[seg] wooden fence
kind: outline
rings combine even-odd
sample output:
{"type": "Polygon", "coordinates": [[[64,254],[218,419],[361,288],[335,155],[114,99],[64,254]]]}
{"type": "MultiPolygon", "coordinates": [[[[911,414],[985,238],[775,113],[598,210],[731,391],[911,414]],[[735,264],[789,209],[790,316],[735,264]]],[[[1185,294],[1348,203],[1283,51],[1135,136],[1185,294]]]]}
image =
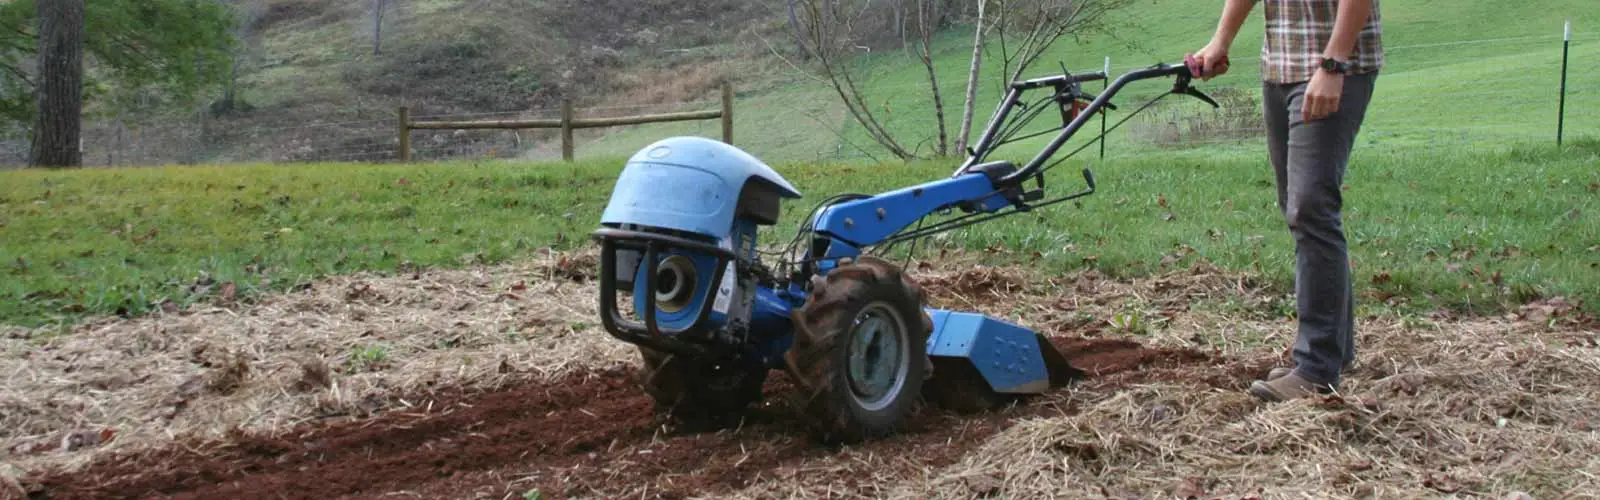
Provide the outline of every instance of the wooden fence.
{"type": "Polygon", "coordinates": [[[574,116],[571,100],[563,100],[560,119],[500,120],[474,121],[411,121],[408,107],[398,108],[399,156],[401,162],[409,162],[411,158],[410,136],[412,130],[443,129],[457,130],[468,129],[524,129],[561,128],[562,154],[564,160],[571,161],[574,156],[574,146],[573,131],[577,129],[611,127],[666,122],[721,119],[722,139],[725,143],[732,144],[732,89],[730,84],[724,83],[721,90],[721,109],[716,110],[599,118],[578,118],[574,116]]]}

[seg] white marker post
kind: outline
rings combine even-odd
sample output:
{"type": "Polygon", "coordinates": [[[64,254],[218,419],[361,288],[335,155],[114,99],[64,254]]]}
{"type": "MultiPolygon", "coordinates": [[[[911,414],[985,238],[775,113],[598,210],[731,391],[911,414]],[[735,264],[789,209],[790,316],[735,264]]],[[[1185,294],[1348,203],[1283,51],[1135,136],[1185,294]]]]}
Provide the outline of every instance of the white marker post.
{"type": "Polygon", "coordinates": [[[1568,61],[1570,49],[1571,33],[1571,22],[1569,20],[1565,22],[1564,33],[1562,64],[1559,102],[1558,107],[1558,125],[1557,142],[1558,148],[1561,146],[1564,133],[1564,108],[1566,93],[1566,88],[1568,69],[1568,61]]]}
{"type": "MultiPolygon", "coordinates": [[[[1100,111],[1101,117],[1101,134],[1098,140],[1100,143],[1100,158],[1103,160],[1105,156],[1105,149],[1107,126],[1106,122],[1107,118],[1106,111],[1102,108],[1100,111]]],[[[1104,60],[1104,67],[1103,72],[1106,78],[1102,80],[1103,86],[1103,92],[1108,89],[1111,78],[1111,59],[1107,55],[1104,60]]]]}

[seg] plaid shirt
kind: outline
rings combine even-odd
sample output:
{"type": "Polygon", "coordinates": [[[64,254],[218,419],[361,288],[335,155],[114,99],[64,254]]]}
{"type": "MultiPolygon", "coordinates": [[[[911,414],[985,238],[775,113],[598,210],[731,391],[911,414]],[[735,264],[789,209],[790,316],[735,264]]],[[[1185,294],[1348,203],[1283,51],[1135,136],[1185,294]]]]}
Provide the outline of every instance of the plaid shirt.
{"type": "MultiPolygon", "coordinates": [[[[1273,83],[1290,83],[1308,81],[1317,70],[1334,29],[1339,0],[1256,0],[1265,3],[1266,20],[1264,41],[1262,49],[1262,78],[1273,83]]],[[[1366,73],[1376,71],[1382,67],[1384,60],[1381,38],[1381,17],[1379,13],[1379,0],[1374,0],[1367,24],[1359,31],[1352,53],[1347,56],[1353,73],[1366,73]]]]}

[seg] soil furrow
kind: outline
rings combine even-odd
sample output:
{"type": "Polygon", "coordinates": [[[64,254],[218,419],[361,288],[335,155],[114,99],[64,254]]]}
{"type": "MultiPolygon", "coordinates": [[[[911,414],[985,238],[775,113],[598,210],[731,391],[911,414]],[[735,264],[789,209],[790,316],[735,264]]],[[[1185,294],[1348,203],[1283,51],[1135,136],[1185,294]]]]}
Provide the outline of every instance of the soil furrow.
{"type": "MultiPolygon", "coordinates": [[[[368,419],[308,424],[273,435],[234,435],[222,442],[178,442],[166,447],[107,457],[74,472],[41,472],[26,481],[38,498],[154,497],[159,498],[375,498],[409,494],[427,498],[497,498],[536,489],[546,497],[617,496],[676,498],[732,491],[803,468],[853,492],[882,487],[853,472],[844,455],[894,457],[892,470],[871,470],[873,476],[903,476],[950,464],[1019,417],[1062,411],[1034,401],[979,415],[959,415],[936,411],[919,413],[898,436],[843,449],[820,446],[805,436],[800,415],[790,403],[793,392],[784,375],[775,373],[766,388],[767,400],[750,410],[739,428],[696,434],[675,434],[664,431],[653,419],[649,400],[637,386],[632,368],[576,373],[560,380],[486,393],[438,393],[413,399],[416,409],[387,412],[368,419]]],[[[1074,364],[1098,378],[1148,367],[1205,363],[1209,356],[1191,351],[1146,349],[1133,342],[1113,340],[1054,339],[1074,364]]]]}

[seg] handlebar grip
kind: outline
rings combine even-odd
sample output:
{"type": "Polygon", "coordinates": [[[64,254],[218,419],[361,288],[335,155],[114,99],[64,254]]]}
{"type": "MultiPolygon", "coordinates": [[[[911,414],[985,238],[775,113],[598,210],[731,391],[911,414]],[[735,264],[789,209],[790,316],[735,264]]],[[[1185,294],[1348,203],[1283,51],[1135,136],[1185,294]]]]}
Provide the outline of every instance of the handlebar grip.
{"type": "MultiPolygon", "coordinates": [[[[1184,65],[1188,70],[1191,77],[1198,78],[1205,77],[1204,72],[1204,68],[1201,62],[1191,54],[1184,57],[1184,65]]],[[[1225,56],[1223,59],[1214,63],[1214,66],[1226,68],[1230,65],[1229,59],[1225,56]]]]}

